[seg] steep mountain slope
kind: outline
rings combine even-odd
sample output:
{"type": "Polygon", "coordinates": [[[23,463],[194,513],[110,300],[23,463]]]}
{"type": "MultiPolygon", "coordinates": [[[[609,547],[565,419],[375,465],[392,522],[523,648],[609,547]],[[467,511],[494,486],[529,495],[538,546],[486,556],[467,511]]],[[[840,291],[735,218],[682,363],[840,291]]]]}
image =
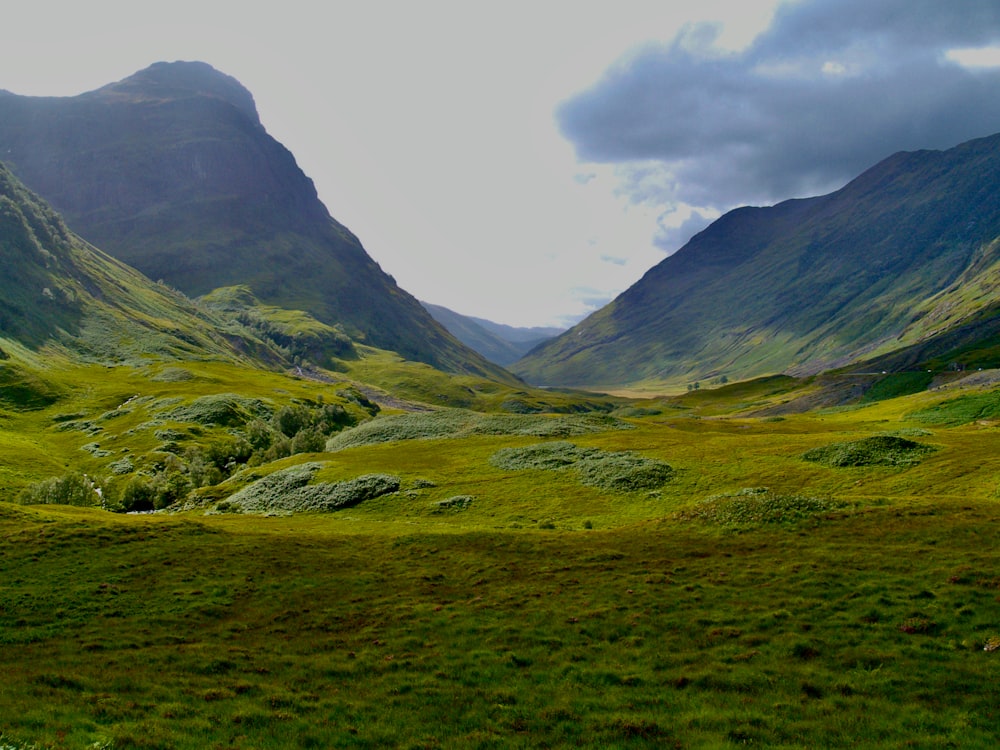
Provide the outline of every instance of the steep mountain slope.
{"type": "Polygon", "coordinates": [[[536,327],[530,328],[519,328],[495,323],[484,319],[462,315],[442,306],[423,302],[421,303],[438,322],[463,343],[496,364],[507,366],[515,362],[536,346],[560,333],[562,329],[536,327]]]}
{"type": "MultiPolygon", "coordinates": [[[[990,243],[1000,236],[1000,135],[966,143],[946,151],[898,152],[831,195],[782,203],[768,208],[741,208],[724,215],[674,255],[665,259],[613,302],[555,340],[536,349],[513,369],[533,383],[596,384],[697,380],[725,374],[730,379],[780,372],[806,375],[941,334],[941,329],[919,323],[935,308],[942,327],[949,328],[981,313],[991,294],[962,296],[953,286],[972,287],[992,267],[987,257],[990,243]],[[934,301],[950,289],[950,303],[944,312],[934,301]]],[[[997,285],[984,277],[982,287],[994,291],[997,285]]]]}
{"type": "Polygon", "coordinates": [[[15,346],[35,350],[48,345],[87,359],[110,362],[154,356],[172,358],[197,359],[208,356],[230,361],[248,361],[234,348],[260,347],[229,330],[230,339],[223,336],[226,323],[197,308],[186,297],[149,279],[91,246],[69,231],[62,219],[0,164],[0,259],[4,265],[0,281],[0,337],[8,348],[15,346]]]}
{"type": "Polygon", "coordinates": [[[220,287],[246,285],[263,303],[307,311],[324,323],[341,325],[352,338],[449,370],[510,379],[509,375],[461,345],[430,317],[424,309],[369,257],[356,237],[332,218],[290,152],[268,134],[259,119],[251,94],[239,82],[203,63],[158,63],[124,80],[78,96],[64,98],[26,97],[0,91],[0,153],[19,177],[60,211],[73,231],[152,278],[164,281],[194,297],[220,287]]]}

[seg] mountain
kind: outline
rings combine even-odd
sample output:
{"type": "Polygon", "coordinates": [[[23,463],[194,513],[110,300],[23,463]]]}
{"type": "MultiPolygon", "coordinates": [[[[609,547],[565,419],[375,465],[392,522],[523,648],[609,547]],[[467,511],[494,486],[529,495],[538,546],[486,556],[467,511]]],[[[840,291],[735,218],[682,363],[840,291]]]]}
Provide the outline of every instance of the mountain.
{"type": "Polygon", "coordinates": [[[165,286],[154,282],[90,245],[69,230],[60,216],[15,178],[7,168],[0,163],[0,256],[4,270],[0,278],[0,338],[6,348],[24,348],[37,351],[47,346],[51,355],[60,350],[79,358],[109,363],[131,360],[139,361],[152,356],[179,359],[217,358],[233,362],[248,361],[239,351],[263,346],[229,330],[226,322],[196,307],[188,298],[165,286]]]}
{"type": "Polygon", "coordinates": [[[561,333],[563,329],[544,327],[521,328],[499,324],[480,318],[462,315],[440,305],[423,302],[421,303],[434,318],[462,343],[481,354],[489,360],[502,366],[511,365],[536,346],[561,333]]]}
{"type": "Polygon", "coordinates": [[[980,331],[996,314],[1000,226],[1000,134],[941,151],[900,152],[883,161],[831,195],[787,201],[767,208],[743,207],[727,213],[654,268],[618,298],[558,338],[534,350],[513,369],[532,383],[589,385],[695,381],[725,376],[730,380],[771,373],[810,374],[927,342],[929,346],[906,361],[945,354],[949,347],[969,346],[968,335],[950,339],[944,332],[969,325],[974,318],[980,331]]]}
{"type": "Polygon", "coordinates": [[[510,375],[460,344],[368,256],[357,237],[332,218],[291,153],[267,133],[258,116],[252,95],[235,79],[199,62],[158,63],[117,83],[74,97],[27,97],[0,90],[0,156],[26,185],[46,199],[79,235],[155,280],[161,280],[194,298],[221,287],[247,286],[262,303],[308,312],[325,324],[341,326],[352,338],[443,369],[510,380],[510,375]]]}

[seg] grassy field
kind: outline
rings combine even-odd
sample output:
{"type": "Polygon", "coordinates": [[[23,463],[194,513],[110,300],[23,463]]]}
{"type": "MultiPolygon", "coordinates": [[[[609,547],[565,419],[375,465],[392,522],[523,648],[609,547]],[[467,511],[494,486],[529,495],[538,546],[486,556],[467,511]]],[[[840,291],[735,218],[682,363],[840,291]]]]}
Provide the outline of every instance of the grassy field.
{"type": "MultiPolygon", "coordinates": [[[[936,391],[785,418],[740,417],[748,405],[789,397],[785,391],[740,387],[685,399],[638,403],[592,429],[571,417],[426,415],[388,422],[398,433],[368,429],[331,438],[328,449],[238,471],[186,512],[123,516],[85,507],[0,505],[0,748],[603,747],[994,747],[1000,738],[1000,520],[997,516],[1000,434],[991,416],[995,398],[989,388],[936,391]],[[225,498],[274,472],[308,463],[314,482],[334,484],[373,474],[396,477],[400,489],[332,513],[234,513],[225,498]],[[657,466],[638,490],[611,479],[657,466]],[[463,426],[457,437],[441,433],[441,418],[463,426]]],[[[109,421],[122,437],[149,417],[138,408],[109,421]]],[[[279,383],[260,379],[255,396],[274,396],[279,383]]],[[[38,427],[64,441],[98,438],[38,427]]],[[[235,388],[220,369],[211,371],[220,392],[235,388]]],[[[4,451],[27,450],[6,431],[4,451]]],[[[114,391],[99,408],[113,409],[124,400],[114,391]]],[[[300,382],[302,398],[317,385],[300,382]]]]}

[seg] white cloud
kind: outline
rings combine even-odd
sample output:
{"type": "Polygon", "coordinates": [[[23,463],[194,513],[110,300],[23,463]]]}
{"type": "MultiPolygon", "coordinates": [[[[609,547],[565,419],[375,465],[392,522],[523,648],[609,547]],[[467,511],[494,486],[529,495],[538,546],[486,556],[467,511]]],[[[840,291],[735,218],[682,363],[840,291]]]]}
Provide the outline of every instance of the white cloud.
{"type": "Polygon", "coordinates": [[[1000,47],[996,46],[958,49],[948,50],[945,55],[947,59],[969,68],[989,68],[1000,67],[1000,47]]]}

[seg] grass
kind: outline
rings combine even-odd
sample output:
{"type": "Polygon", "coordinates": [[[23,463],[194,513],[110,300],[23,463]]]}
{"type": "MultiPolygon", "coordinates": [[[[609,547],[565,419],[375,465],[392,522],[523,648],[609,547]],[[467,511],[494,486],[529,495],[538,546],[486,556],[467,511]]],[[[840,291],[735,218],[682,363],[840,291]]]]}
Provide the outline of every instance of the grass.
{"type": "MultiPolygon", "coordinates": [[[[489,414],[457,410],[379,417],[342,432],[343,446],[238,468],[225,480],[195,492],[185,512],[124,515],[62,505],[0,506],[0,743],[20,748],[389,747],[900,747],[991,747],[997,734],[997,601],[1000,596],[999,431],[986,420],[948,427],[911,418],[953,398],[953,393],[926,391],[842,409],[772,418],[745,418],[748,403],[795,397],[784,383],[752,385],[640,403],[618,414],[489,414]],[[804,452],[836,445],[904,446],[935,446],[907,465],[825,465],[801,459],[804,452]]],[[[25,482],[82,471],[96,478],[130,460],[137,475],[170,444],[201,444],[239,436],[266,410],[293,419],[299,406],[337,403],[361,420],[371,413],[345,397],[351,381],[324,383],[261,373],[251,379],[233,365],[197,361],[142,367],[85,367],[48,375],[63,396],[48,407],[0,412],[0,498],[13,499],[25,482]]]]}
{"type": "Polygon", "coordinates": [[[3,609],[0,613],[4,690],[0,695],[5,741],[51,747],[177,747],[664,747],[736,747],[751,743],[774,747],[944,745],[987,748],[996,737],[996,654],[986,648],[997,635],[997,524],[988,506],[944,503],[933,507],[884,507],[839,517],[807,530],[763,527],[742,535],[667,519],[602,531],[442,531],[398,525],[346,524],[324,515],[262,520],[245,517],[124,517],[70,509],[46,512],[2,506],[3,609]]]}

